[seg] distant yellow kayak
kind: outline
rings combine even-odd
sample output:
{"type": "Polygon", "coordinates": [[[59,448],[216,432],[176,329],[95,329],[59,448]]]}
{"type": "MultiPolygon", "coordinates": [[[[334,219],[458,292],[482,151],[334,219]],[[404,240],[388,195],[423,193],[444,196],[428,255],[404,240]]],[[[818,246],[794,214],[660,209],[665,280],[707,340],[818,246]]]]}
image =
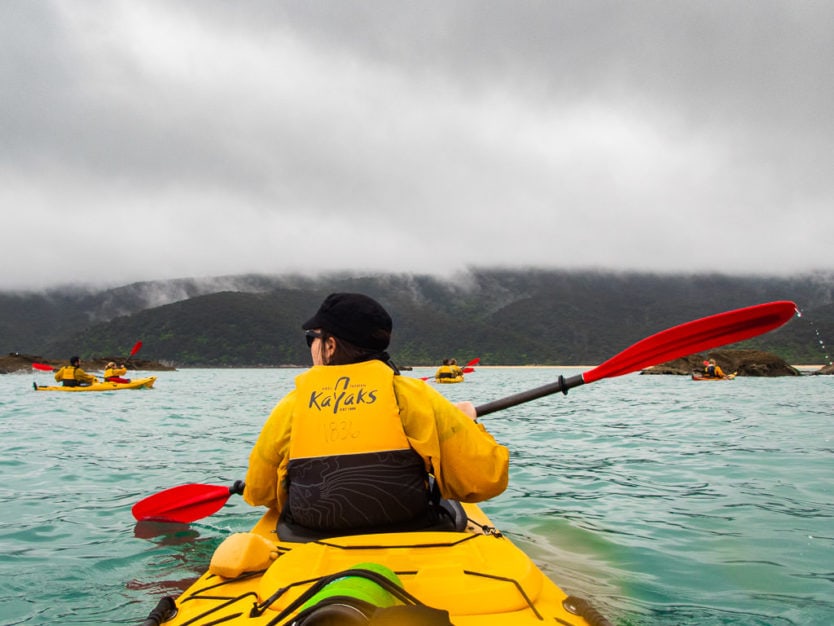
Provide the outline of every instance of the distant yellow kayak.
{"type": "Polygon", "coordinates": [[[157,377],[146,377],[132,380],[128,383],[104,382],[97,382],[87,386],[80,386],[72,387],[39,385],[33,382],[34,389],[37,391],[79,392],[91,392],[114,391],[129,389],[152,388],[157,377]]]}
{"type": "Polygon", "coordinates": [[[697,381],[717,381],[732,380],[736,377],[736,373],[730,374],[724,377],[711,377],[693,373],[691,376],[692,380],[697,381]]]}
{"type": "Polygon", "coordinates": [[[435,377],[434,382],[442,384],[447,384],[460,383],[464,381],[464,375],[454,377],[436,378],[435,377]]]}

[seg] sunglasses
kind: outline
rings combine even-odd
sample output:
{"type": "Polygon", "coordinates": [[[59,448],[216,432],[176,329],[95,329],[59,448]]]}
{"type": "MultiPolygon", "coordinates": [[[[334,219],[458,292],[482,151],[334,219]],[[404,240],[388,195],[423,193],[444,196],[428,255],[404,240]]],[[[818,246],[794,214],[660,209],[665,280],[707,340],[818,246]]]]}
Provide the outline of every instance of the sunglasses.
{"type": "Polygon", "coordinates": [[[308,348],[311,348],[315,339],[320,339],[324,336],[321,333],[313,330],[305,330],[305,336],[308,348]]]}

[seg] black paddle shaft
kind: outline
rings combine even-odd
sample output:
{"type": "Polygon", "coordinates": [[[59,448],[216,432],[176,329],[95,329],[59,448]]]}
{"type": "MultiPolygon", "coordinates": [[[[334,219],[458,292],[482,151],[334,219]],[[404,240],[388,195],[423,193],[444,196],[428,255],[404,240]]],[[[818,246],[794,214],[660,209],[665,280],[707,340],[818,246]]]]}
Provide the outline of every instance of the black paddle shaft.
{"type": "Polygon", "coordinates": [[[561,374],[557,381],[532,389],[489,402],[475,408],[477,417],[479,417],[542,397],[560,392],[567,394],[569,389],[585,384],[582,373],[565,379],[561,374]]]}

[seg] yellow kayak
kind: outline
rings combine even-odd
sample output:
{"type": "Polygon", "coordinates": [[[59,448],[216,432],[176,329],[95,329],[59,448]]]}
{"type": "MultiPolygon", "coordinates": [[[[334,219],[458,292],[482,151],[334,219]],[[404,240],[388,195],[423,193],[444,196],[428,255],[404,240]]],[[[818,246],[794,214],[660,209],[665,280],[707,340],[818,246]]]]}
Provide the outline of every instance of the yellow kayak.
{"type": "Polygon", "coordinates": [[[102,381],[86,386],[69,387],[40,385],[33,383],[34,389],[38,391],[80,392],[90,392],[113,391],[129,389],[152,388],[157,377],[135,378],[128,383],[106,382],[102,381]]]}
{"type": "Polygon", "coordinates": [[[700,374],[692,373],[690,378],[694,381],[713,381],[732,380],[736,377],[736,373],[729,374],[723,377],[714,377],[707,376],[700,374]]]}
{"type": "Polygon", "coordinates": [[[209,570],[178,598],[163,597],[142,626],[176,625],[325,624],[452,624],[456,626],[517,626],[551,624],[586,626],[611,626],[587,601],[569,596],[543,574],[530,558],[496,529],[477,505],[463,504],[468,526],[462,531],[431,531],[366,534],[297,542],[280,541],[276,536],[276,514],[269,511],[249,533],[237,533],[228,537],[215,551],[209,570]]]}

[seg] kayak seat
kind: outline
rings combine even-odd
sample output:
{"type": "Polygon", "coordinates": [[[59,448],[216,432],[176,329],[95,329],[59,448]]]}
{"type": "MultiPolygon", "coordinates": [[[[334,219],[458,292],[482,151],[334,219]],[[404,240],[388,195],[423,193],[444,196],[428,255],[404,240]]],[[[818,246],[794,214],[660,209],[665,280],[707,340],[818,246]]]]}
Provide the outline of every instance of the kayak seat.
{"type": "Polygon", "coordinates": [[[276,526],[276,531],[280,540],[288,542],[301,543],[331,538],[339,536],[369,534],[421,531],[446,531],[461,532],[465,530],[468,522],[466,514],[460,502],[453,500],[441,499],[438,504],[433,506],[428,515],[411,521],[379,527],[369,528],[344,529],[331,531],[308,528],[294,522],[282,514],[276,526]]]}

